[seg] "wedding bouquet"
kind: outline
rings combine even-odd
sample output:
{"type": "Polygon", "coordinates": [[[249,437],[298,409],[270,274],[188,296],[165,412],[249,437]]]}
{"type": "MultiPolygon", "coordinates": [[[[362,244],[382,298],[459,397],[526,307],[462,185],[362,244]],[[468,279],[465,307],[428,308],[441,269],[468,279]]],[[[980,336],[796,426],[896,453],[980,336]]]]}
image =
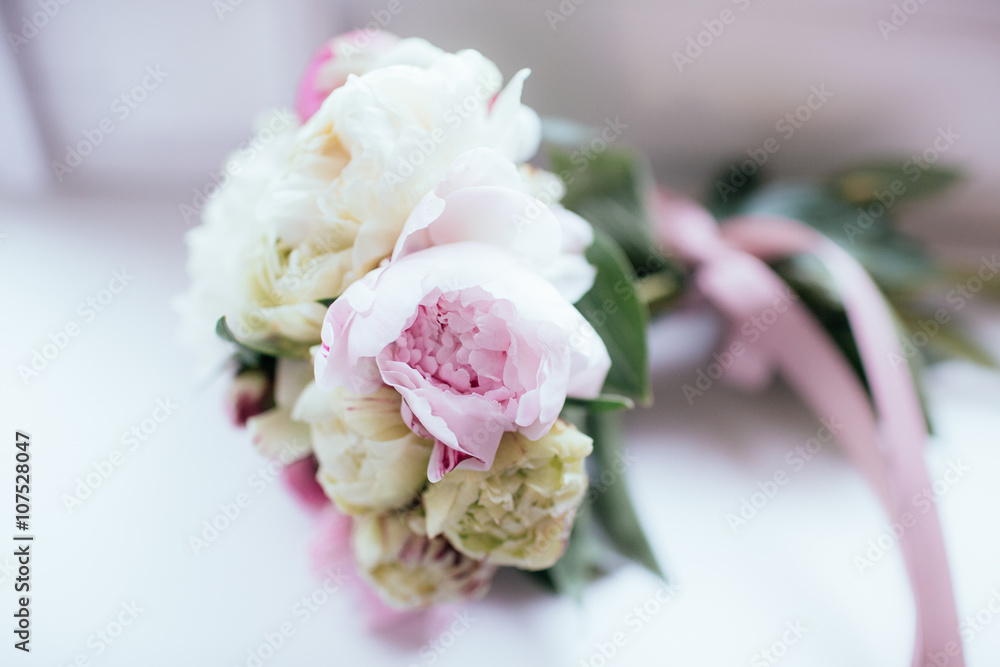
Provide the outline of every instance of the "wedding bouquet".
{"type": "Polygon", "coordinates": [[[588,488],[587,460],[594,450],[585,415],[649,399],[645,365],[645,316],[620,248],[559,203],[566,189],[556,174],[526,164],[540,146],[540,119],[519,101],[527,69],[504,85],[497,66],[475,51],[447,53],[422,40],[353,33],[333,40],[318,53],[301,86],[296,111],[301,121],[278,133],[264,126],[254,154],[233,156],[226,170],[231,176],[204,207],[204,224],[189,233],[192,288],[179,302],[192,341],[213,330],[235,348],[236,374],[231,393],[232,416],[248,427],[257,450],[297,471],[305,495],[349,518],[354,564],[385,601],[396,607],[412,608],[484,595],[497,566],[543,571],[559,561],[588,488]],[[583,312],[630,298],[628,318],[592,325],[583,312]]]}
{"type": "MultiPolygon", "coordinates": [[[[733,167],[712,187],[707,208],[655,188],[640,157],[609,148],[599,133],[563,123],[578,151],[550,142],[546,170],[530,164],[540,146],[543,123],[519,98],[529,72],[523,69],[504,85],[498,67],[475,50],[447,53],[424,41],[355,31],[329,41],[313,57],[296,96],[295,121],[274,124],[282,112],[263,117],[253,147],[230,157],[223,182],[203,208],[203,224],[189,232],[191,289],[177,301],[188,342],[233,360],[229,406],[234,422],[246,426],[259,453],[283,464],[287,482],[305,503],[323,513],[320,550],[341,554],[388,606],[409,611],[484,596],[498,566],[533,571],[560,591],[579,595],[584,583],[609,567],[618,553],[663,576],[628,497],[620,411],[651,402],[646,333],[650,316],[706,300],[728,317],[734,335],[704,376],[758,387],[779,372],[818,414],[844,422],[838,437],[874,485],[893,519],[912,507],[907,494],[927,478],[919,452],[927,436],[914,383],[917,359],[941,343],[983,359],[983,353],[942,322],[926,345],[900,345],[900,332],[921,330],[921,293],[933,279],[944,279],[913,241],[893,229],[882,192],[901,202],[946,186],[956,174],[929,164],[874,163],[837,174],[822,183],[764,185],[756,168],[733,167]],[[776,310],[761,336],[747,338],[747,325],[768,309],[776,310]],[[779,292],[790,297],[772,309],[779,292]]],[[[914,584],[925,652],[943,645],[954,608],[935,511],[901,539],[914,584]]],[[[705,388],[685,385],[685,396],[692,402],[705,388]]]]}

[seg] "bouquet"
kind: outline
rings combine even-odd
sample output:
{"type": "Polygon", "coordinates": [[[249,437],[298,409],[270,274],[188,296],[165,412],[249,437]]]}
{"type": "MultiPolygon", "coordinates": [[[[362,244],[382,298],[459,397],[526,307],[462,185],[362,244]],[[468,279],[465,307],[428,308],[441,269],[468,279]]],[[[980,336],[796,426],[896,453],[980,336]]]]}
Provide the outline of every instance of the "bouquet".
{"type": "MultiPolygon", "coordinates": [[[[649,318],[706,300],[728,317],[733,334],[695,385],[683,387],[690,402],[720,378],[755,388],[780,373],[818,414],[840,424],[835,434],[875,486],[894,520],[913,508],[907,494],[927,479],[920,452],[927,434],[915,382],[919,359],[939,346],[987,361],[985,353],[943,322],[928,337],[922,299],[928,287],[950,279],[892,225],[883,193],[902,201],[933,192],[954,180],[956,173],[930,164],[872,163],[838,173],[821,183],[766,184],[754,165],[729,167],[712,188],[705,207],[654,187],[641,156],[610,148],[600,133],[566,122],[544,122],[519,99],[530,71],[521,70],[505,84],[496,65],[474,50],[447,53],[422,40],[357,32],[332,39],[315,54],[300,85],[294,111],[263,115],[253,147],[230,157],[223,181],[204,206],[202,224],[189,232],[191,288],[177,300],[186,339],[232,369],[228,406],[234,423],[246,426],[259,454],[281,463],[289,486],[303,503],[321,514],[318,554],[350,563],[383,607],[407,612],[482,597],[499,566],[529,571],[561,592],[579,596],[586,582],[627,557],[664,576],[631,504],[623,476],[629,462],[622,445],[621,411],[651,403],[646,334],[649,318]],[[531,165],[545,134],[548,170],[531,165]]],[[[917,652],[929,657],[958,636],[938,518],[932,508],[902,539],[920,616],[917,652]]]]}

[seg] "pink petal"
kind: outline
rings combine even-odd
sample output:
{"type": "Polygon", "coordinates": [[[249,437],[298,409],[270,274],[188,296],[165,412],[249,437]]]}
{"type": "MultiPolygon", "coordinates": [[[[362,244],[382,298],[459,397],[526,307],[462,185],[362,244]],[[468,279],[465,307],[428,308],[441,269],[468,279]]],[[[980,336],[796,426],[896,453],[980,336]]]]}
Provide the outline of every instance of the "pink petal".
{"type": "Polygon", "coordinates": [[[311,454],[285,466],[281,473],[281,478],[294,497],[305,507],[314,511],[320,510],[331,503],[316,479],[316,473],[318,469],[318,463],[316,457],[311,454]]]}

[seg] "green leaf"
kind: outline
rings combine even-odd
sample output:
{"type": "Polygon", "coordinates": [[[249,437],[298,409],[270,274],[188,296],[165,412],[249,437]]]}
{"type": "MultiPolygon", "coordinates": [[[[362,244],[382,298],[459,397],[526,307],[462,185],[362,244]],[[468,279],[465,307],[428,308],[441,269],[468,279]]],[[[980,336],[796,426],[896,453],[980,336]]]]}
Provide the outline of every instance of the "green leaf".
{"type": "MultiPolygon", "coordinates": [[[[819,260],[810,256],[797,256],[772,263],[772,268],[796,292],[802,303],[816,318],[821,326],[828,334],[854,371],[866,392],[870,394],[870,390],[854,334],[839,295],[830,283],[828,275],[819,260]]],[[[922,383],[923,360],[919,354],[910,359],[910,366],[924,418],[929,432],[934,432],[922,383]]],[[[887,298],[886,303],[900,333],[905,335],[906,329],[892,302],[887,298]]]]}
{"type": "Polygon", "coordinates": [[[651,266],[659,270],[665,263],[661,254],[655,249],[652,238],[647,229],[647,222],[644,212],[633,207],[629,202],[609,197],[588,197],[577,202],[572,210],[598,228],[608,234],[622,248],[634,268],[651,266]]]}
{"type": "Polygon", "coordinates": [[[607,234],[621,247],[635,271],[642,277],[668,271],[676,275],[679,281],[684,272],[679,265],[665,257],[660,246],[653,238],[645,201],[654,184],[648,165],[638,154],[626,149],[613,149],[582,159],[587,155],[579,151],[572,153],[553,148],[549,154],[553,170],[560,175],[566,186],[566,194],[561,203],[607,234]]]}
{"type": "Polygon", "coordinates": [[[791,218],[805,223],[848,248],[858,243],[873,243],[890,230],[892,225],[888,215],[874,216],[865,227],[859,226],[859,212],[857,207],[853,206],[823,187],[808,183],[783,183],[757,192],[743,202],[739,213],[747,215],[774,216],[791,218]]]}
{"type": "Polygon", "coordinates": [[[887,292],[912,292],[923,289],[941,278],[932,261],[918,242],[896,231],[889,211],[874,216],[845,201],[828,189],[809,184],[786,184],[766,189],[749,198],[745,203],[743,213],[754,215],[771,215],[791,218],[805,223],[836,242],[853,255],[872,276],[881,289],[887,292]]]}
{"type": "Polygon", "coordinates": [[[580,406],[595,411],[601,412],[633,409],[635,405],[634,401],[626,396],[611,394],[602,394],[592,399],[584,399],[567,397],[566,402],[566,406],[580,406]]]}
{"type": "Polygon", "coordinates": [[[612,363],[604,388],[605,393],[630,397],[647,404],[652,398],[648,369],[647,330],[648,310],[639,296],[629,263],[621,249],[603,232],[595,229],[595,241],[586,253],[587,260],[598,269],[594,285],[575,305],[602,339],[609,353],[612,363]]]}
{"type": "Polygon", "coordinates": [[[740,167],[746,160],[740,155],[727,167],[717,172],[705,197],[705,205],[717,220],[721,220],[739,213],[748,197],[759,189],[763,180],[761,170],[757,169],[752,175],[748,176],[740,171],[740,167]]]}
{"type": "Polygon", "coordinates": [[[824,265],[813,256],[795,256],[772,263],[771,267],[794,291],[801,300],[803,306],[811,312],[831,338],[855,372],[867,392],[868,390],[867,378],[863,369],[859,351],[839,294],[834,286],[824,265]]]}
{"type": "Polygon", "coordinates": [[[882,290],[891,293],[910,293],[923,290],[939,282],[942,278],[942,274],[934,262],[916,241],[899,233],[890,232],[878,244],[860,245],[849,249],[882,290]]]}
{"type": "Polygon", "coordinates": [[[315,302],[328,308],[335,300],[336,302],[336,297],[332,297],[334,298],[319,299],[315,302]]]}
{"type": "Polygon", "coordinates": [[[236,364],[236,373],[237,375],[245,371],[252,370],[261,370],[273,377],[275,369],[276,357],[267,355],[240,345],[235,348],[232,359],[236,364]]]}
{"type": "Polygon", "coordinates": [[[216,323],[216,333],[221,339],[234,344],[244,353],[251,352],[275,357],[308,360],[310,344],[283,338],[271,338],[256,340],[239,339],[226,322],[226,317],[222,315],[216,323]]]}
{"type": "Polygon", "coordinates": [[[989,368],[997,368],[999,364],[993,354],[959,328],[952,323],[939,323],[934,321],[933,315],[923,314],[905,310],[899,312],[900,318],[910,333],[910,341],[917,332],[923,332],[928,338],[928,345],[937,357],[958,357],[989,368]],[[929,321],[938,328],[930,334],[924,324],[929,321]]]}
{"type": "Polygon", "coordinates": [[[586,431],[594,441],[593,463],[596,467],[595,478],[601,484],[591,489],[594,517],[617,551],[622,555],[645,567],[654,574],[662,578],[664,574],[643,531],[628,491],[625,478],[620,469],[620,461],[624,459],[623,448],[623,431],[620,413],[588,411],[585,419],[586,431]],[[606,477],[601,474],[609,470],[611,475],[606,477]],[[611,483],[605,483],[605,479],[611,479],[611,483]]]}
{"type": "Polygon", "coordinates": [[[579,202],[589,199],[610,199],[618,202],[633,213],[639,226],[639,230],[605,230],[614,235],[614,231],[640,232],[649,235],[649,225],[644,223],[644,198],[653,184],[648,165],[636,152],[625,149],[611,149],[598,154],[570,153],[560,149],[552,149],[549,153],[552,168],[562,179],[566,186],[566,193],[562,202],[565,207],[574,210],[579,202]]]}
{"type": "Polygon", "coordinates": [[[851,204],[864,205],[879,201],[879,194],[890,206],[898,202],[906,202],[933,194],[949,187],[961,178],[961,172],[953,168],[938,166],[930,166],[925,170],[911,160],[902,159],[898,161],[890,160],[880,160],[863,164],[843,170],[829,177],[826,182],[829,188],[838,196],[851,204]]]}
{"type": "MultiPolygon", "coordinates": [[[[912,379],[928,434],[932,435],[936,432],[930,413],[924,378],[927,364],[926,355],[924,349],[917,349],[916,353],[907,358],[907,366],[912,379]]],[[[899,309],[890,302],[887,306],[898,337],[902,338],[908,336],[909,332],[899,309]]]]}
{"type": "MultiPolygon", "coordinates": [[[[974,278],[982,283],[982,290],[977,293],[994,300],[1000,300],[1000,280],[993,280],[992,273],[987,280],[983,280],[977,273],[977,269],[959,265],[949,265],[943,268],[943,279],[949,288],[967,285],[969,280],[974,278]]],[[[996,253],[991,253],[993,261],[996,262],[996,253]]],[[[989,259],[984,255],[980,262],[984,262],[989,259]]],[[[982,269],[982,263],[978,269],[982,269]]]]}

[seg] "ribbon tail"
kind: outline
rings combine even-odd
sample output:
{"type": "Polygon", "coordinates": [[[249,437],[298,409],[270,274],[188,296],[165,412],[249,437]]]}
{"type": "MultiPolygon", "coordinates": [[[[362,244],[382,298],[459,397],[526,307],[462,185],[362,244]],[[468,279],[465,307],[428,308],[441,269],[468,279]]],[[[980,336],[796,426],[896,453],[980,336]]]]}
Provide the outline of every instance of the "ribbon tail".
{"type": "MultiPolygon", "coordinates": [[[[797,302],[791,304],[786,312],[780,315],[764,336],[757,340],[758,353],[778,369],[814,413],[842,444],[848,457],[867,479],[884,506],[891,507],[892,498],[882,455],[878,449],[879,430],[869,400],[859,380],[825,332],[808,311],[797,302]]],[[[699,286],[714,304],[737,321],[744,318],[746,307],[745,299],[724,283],[713,280],[710,271],[703,271],[698,280],[699,286]]],[[[752,281],[763,291],[774,293],[781,291],[785,284],[766,264],[748,255],[757,266],[752,281]]]]}
{"type": "MultiPolygon", "coordinates": [[[[728,223],[725,236],[730,242],[759,256],[784,256],[811,251],[825,264],[841,296],[858,348],[874,406],[870,404],[858,378],[810,313],[799,306],[789,311],[768,339],[771,354],[790,383],[794,385],[818,415],[846,415],[844,432],[839,440],[883,500],[889,517],[904,529],[899,541],[913,592],[916,611],[915,650],[912,665],[918,667],[946,655],[949,667],[964,667],[964,662],[952,582],[937,508],[934,504],[917,506],[915,502],[931,484],[923,452],[928,436],[910,369],[900,348],[895,327],[881,293],[870,277],[845,250],[804,226],[789,220],[747,219],[728,223]]],[[[781,280],[768,269],[770,279],[781,280]]]]}
{"type": "Polygon", "coordinates": [[[918,506],[914,501],[932,485],[923,454],[928,435],[910,369],[900,348],[895,327],[881,294],[869,276],[848,253],[829,240],[817,249],[817,256],[824,261],[840,290],[883,430],[888,479],[894,499],[892,515],[906,530],[900,538],[900,545],[907,565],[916,603],[918,653],[914,655],[913,666],[918,667],[943,655],[947,657],[949,667],[963,667],[964,662],[952,581],[939,517],[935,503],[918,506]]]}

